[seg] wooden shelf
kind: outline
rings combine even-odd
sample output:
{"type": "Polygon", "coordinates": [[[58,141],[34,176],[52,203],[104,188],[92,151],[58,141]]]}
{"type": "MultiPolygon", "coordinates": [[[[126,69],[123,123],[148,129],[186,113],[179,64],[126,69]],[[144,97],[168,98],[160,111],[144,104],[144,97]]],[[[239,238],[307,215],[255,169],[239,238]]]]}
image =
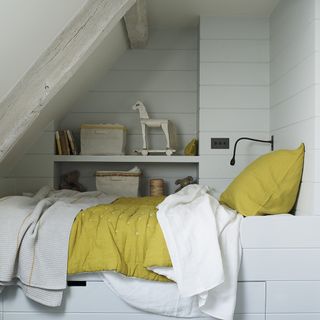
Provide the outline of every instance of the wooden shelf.
{"type": "Polygon", "coordinates": [[[199,156],[190,156],[176,155],[172,156],[160,155],[150,155],[146,156],[136,155],[116,155],[112,156],[78,155],[55,155],[54,158],[54,162],[110,162],[133,163],[199,163],[199,156]]]}

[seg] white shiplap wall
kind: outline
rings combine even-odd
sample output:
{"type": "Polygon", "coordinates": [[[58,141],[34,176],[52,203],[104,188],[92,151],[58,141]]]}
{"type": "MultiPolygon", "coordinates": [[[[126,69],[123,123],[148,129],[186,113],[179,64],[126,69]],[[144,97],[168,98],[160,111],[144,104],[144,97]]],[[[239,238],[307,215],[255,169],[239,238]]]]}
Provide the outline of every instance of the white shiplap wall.
{"type": "Polygon", "coordinates": [[[39,137],[30,147],[27,153],[23,155],[8,175],[7,182],[10,182],[3,190],[5,194],[21,194],[24,192],[35,192],[45,185],[54,186],[54,169],[53,156],[55,151],[54,140],[54,122],[51,122],[44,131],[39,133],[39,137]],[[7,186],[11,186],[9,190],[7,186]]]}
{"type": "Polygon", "coordinates": [[[9,195],[15,194],[16,186],[16,180],[14,179],[4,178],[0,178],[0,197],[6,196],[9,195]]]}
{"type": "Polygon", "coordinates": [[[236,165],[233,167],[229,165],[235,140],[242,136],[248,136],[260,139],[269,139],[269,23],[268,19],[252,19],[201,17],[200,24],[200,79],[199,88],[200,110],[200,150],[201,160],[199,168],[199,174],[200,182],[212,186],[216,195],[220,194],[236,175],[251,161],[259,155],[270,150],[270,145],[247,142],[240,143],[237,150],[236,165]],[[210,150],[211,137],[230,137],[230,150],[210,150]]]}
{"type": "Polygon", "coordinates": [[[318,104],[319,62],[319,22],[320,12],[318,0],[282,0],[272,15],[270,21],[270,129],[275,138],[275,148],[296,148],[301,142],[305,143],[306,149],[303,179],[297,209],[297,214],[305,215],[320,214],[320,203],[318,195],[320,190],[319,159],[319,151],[320,147],[319,138],[319,108],[318,104]]]}
{"type": "MultiPolygon", "coordinates": [[[[169,119],[176,124],[178,136],[178,153],[183,153],[184,146],[193,138],[197,136],[198,110],[197,93],[198,71],[198,32],[197,29],[151,29],[149,43],[145,49],[127,51],[106,74],[102,79],[92,85],[90,89],[74,106],[70,112],[66,114],[58,126],[62,128],[70,128],[78,137],[80,125],[84,123],[122,123],[128,128],[127,145],[127,153],[132,153],[134,149],[139,149],[142,145],[142,138],[138,112],[132,110],[132,106],[137,100],[141,100],[146,106],[151,117],[169,119]]],[[[197,177],[197,166],[188,164],[180,165],[150,165],[140,165],[143,169],[145,182],[152,177],[164,178],[170,187],[170,191],[174,190],[173,184],[176,179],[189,175],[197,177]]],[[[94,170],[129,169],[132,165],[88,164],[79,165],[81,172],[81,181],[90,189],[94,189],[94,170]]],[[[151,144],[156,147],[165,146],[165,139],[163,134],[157,130],[151,132],[151,144]]],[[[71,170],[75,165],[63,163],[60,167],[60,173],[71,170]]]]}

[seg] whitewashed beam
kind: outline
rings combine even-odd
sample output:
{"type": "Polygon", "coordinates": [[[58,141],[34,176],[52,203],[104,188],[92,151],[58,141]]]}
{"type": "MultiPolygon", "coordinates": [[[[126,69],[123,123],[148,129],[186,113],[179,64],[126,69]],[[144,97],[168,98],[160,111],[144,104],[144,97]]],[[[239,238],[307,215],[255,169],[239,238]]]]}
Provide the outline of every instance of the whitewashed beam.
{"type": "Polygon", "coordinates": [[[57,38],[53,42],[48,49],[44,52],[16,86],[0,104],[0,161],[2,161],[13,147],[32,125],[35,120],[39,117],[51,101],[76,73],[86,60],[103,41],[128,10],[135,4],[136,0],[90,0],[86,4],[75,18],[57,38]]]}
{"type": "Polygon", "coordinates": [[[137,0],[136,5],[131,8],[125,16],[124,18],[127,30],[130,46],[132,49],[137,48],[137,49],[145,47],[147,43],[148,39],[148,26],[147,15],[146,0],[137,0]]]}

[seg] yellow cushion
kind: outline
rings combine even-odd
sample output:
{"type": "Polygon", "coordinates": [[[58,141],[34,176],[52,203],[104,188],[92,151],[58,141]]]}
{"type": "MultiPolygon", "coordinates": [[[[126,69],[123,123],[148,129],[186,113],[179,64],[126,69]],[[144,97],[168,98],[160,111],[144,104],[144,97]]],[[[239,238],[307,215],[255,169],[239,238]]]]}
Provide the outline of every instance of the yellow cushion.
{"type": "Polygon", "coordinates": [[[250,216],[268,214],[276,214],[290,212],[296,201],[302,174],[304,157],[304,144],[302,144],[295,150],[278,150],[264,155],[255,160],[238,175],[221,195],[220,202],[235,210],[245,216],[250,216]]]}
{"type": "Polygon", "coordinates": [[[197,155],[198,151],[198,140],[196,139],[192,139],[187,145],[184,150],[184,154],[188,156],[192,156],[197,155]]]}

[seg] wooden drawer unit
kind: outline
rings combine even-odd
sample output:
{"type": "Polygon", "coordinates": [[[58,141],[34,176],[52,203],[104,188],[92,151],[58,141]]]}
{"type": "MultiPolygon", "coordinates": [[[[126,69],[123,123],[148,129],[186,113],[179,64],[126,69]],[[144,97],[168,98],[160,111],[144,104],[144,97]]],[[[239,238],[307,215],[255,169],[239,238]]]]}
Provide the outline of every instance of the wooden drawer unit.
{"type": "Polygon", "coordinates": [[[271,314],[266,316],[266,320],[319,320],[320,318],[320,313],[314,314],[307,314],[301,313],[299,314],[271,314]]]}
{"type": "Polygon", "coordinates": [[[320,249],[312,248],[301,248],[295,249],[293,248],[285,249],[244,249],[242,259],[239,275],[239,281],[311,281],[316,280],[320,281],[320,249]]]}
{"type": "MultiPolygon", "coordinates": [[[[49,313],[45,314],[37,313],[5,313],[5,320],[86,320],[90,319],[95,320],[171,320],[176,319],[172,317],[165,317],[157,315],[151,314],[132,314],[128,313],[124,314],[114,313],[94,313],[63,313],[65,314],[57,313],[49,313]]],[[[247,315],[244,314],[240,315],[235,315],[234,320],[265,320],[265,315],[247,315]]],[[[214,318],[192,318],[194,320],[211,320],[214,318]]],[[[191,319],[191,318],[175,318],[177,319],[191,319]]]]}
{"type": "MultiPolygon", "coordinates": [[[[3,302],[4,320],[11,319],[39,320],[46,319],[63,319],[67,320],[80,319],[120,319],[144,320],[149,319],[173,319],[170,317],[162,317],[145,313],[130,306],[124,302],[117,296],[101,281],[87,281],[85,286],[76,286],[68,287],[65,293],[62,306],[55,308],[46,307],[30,300],[24,295],[22,290],[14,287],[6,289],[3,296],[3,302]]],[[[239,282],[238,286],[236,311],[235,320],[264,320],[265,304],[265,282],[239,282]]]]}
{"type": "MultiPolygon", "coordinates": [[[[158,315],[145,313],[144,314],[122,313],[63,313],[65,314],[57,313],[49,313],[45,314],[37,313],[7,313],[4,320],[171,320],[175,318],[170,317],[166,317],[158,315]]],[[[238,320],[261,320],[258,318],[241,318],[238,320]]],[[[192,320],[212,320],[212,318],[201,318],[195,319],[192,320]]],[[[189,318],[176,318],[179,319],[191,319],[189,318]]]]}
{"type": "MultiPolygon", "coordinates": [[[[57,313],[48,314],[32,313],[9,313],[5,315],[5,320],[92,320],[152,320],[173,320],[169,317],[164,317],[156,315],[150,314],[144,313],[146,314],[133,314],[125,313],[127,314],[111,313],[95,313],[97,314],[91,313],[63,313],[65,314],[57,313]]],[[[199,320],[209,320],[213,319],[205,318],[199,318],[199,320]]],[[[178,318],[181,319],[189,319],[187,318],[178,318]]]]}
{"type": "Polygon", "coordinates": [[[265,282],[239,282],[238,284],[237,299],[237,303],[235,313],[240,314],[265,314],[265,282]]]}
{"type": "Polygon", "coordinates": [[[68,287],[64,294],[62,306],[55,308],[46,307],[30,300],[24,294],[22,290],[13,287],[6,290],[3,296],[4,303],[3,304],[3,308],[4,312],[68,312],[94,312],[98,313],[109,312],[127,312],[131,313],[138,312],[137,310],[131,307],[119,298],[102,282],[94,282],[88,281],[85,286],[76,286],[68,287]]]}
{"type": "MultiPolygon", "coordinates": [[[[263,314],[237,314],[235,315],[233,320],[265,320],[265,315],[263,314]]],[[[211,318],[210,318],[211,320],[213,319],[211,318]]]]}
{"type": "MultiPolygon", "coordinates": [[[[320,281],[268,281],[267,284],[266,310],[268,314],[299,314],[300,319],[304,319],[309,320],[308,316],[305,318],[300,314],[306,313],[311,314],[320,313],[320,305],[319,301],[320,297],[320,281]]],[[[268,319],[277,320],[286,320],[292,318],[287,318],[283,315],[279,316],[274,315],[272,319],[271,315],[268,319]]],[[[291,319],[299,319],[294,317],[291,319]]],[[[309,318],[313,320],[316,318],[309,318]]],[[[319,315],[317,319],[320,319],[319,315]]]]}

